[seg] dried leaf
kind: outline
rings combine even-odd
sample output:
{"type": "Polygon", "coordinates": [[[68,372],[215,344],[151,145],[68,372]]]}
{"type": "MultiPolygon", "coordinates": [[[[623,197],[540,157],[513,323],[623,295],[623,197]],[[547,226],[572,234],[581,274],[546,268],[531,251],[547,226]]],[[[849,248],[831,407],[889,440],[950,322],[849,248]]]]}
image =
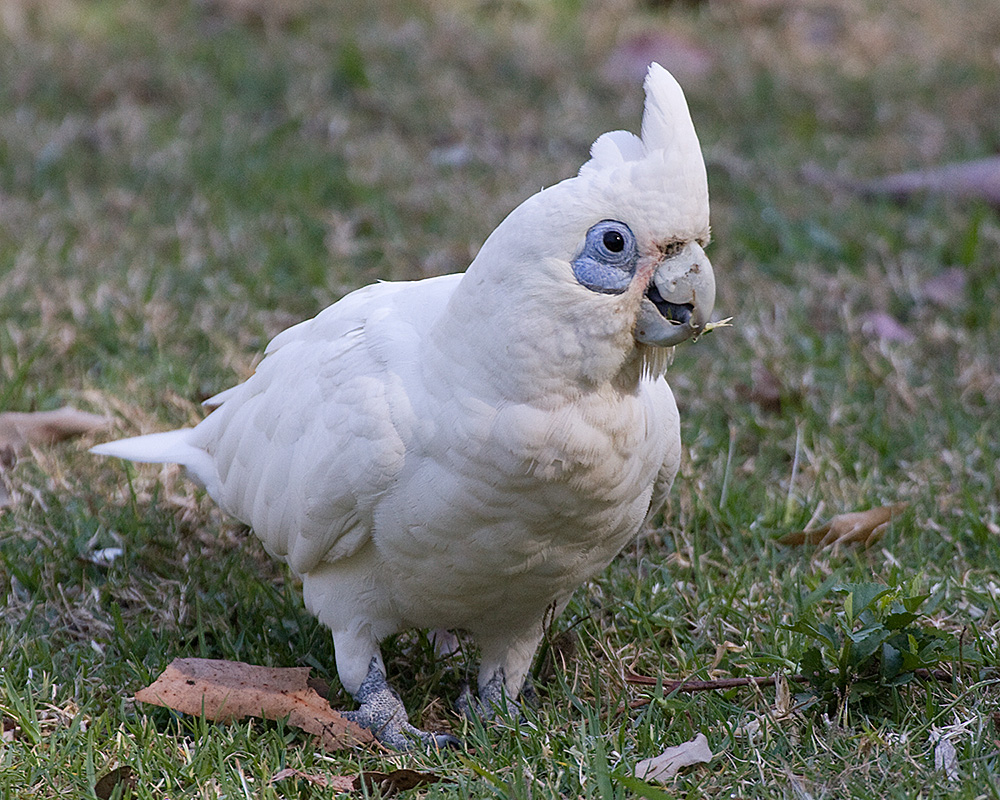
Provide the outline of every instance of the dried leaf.
{"type": "Polygon", "coordinates": [[[69,407],[65,407],[54,411],[24,413],[16,412],[8,412],[0,413],[0,450],[11,450],[15,452],[27,444],[49,444],[104,428],[110,424],[110,420],[102,416],[85,412],[69,407]]]}
{"type": "Polygon", "coordinates": [[[794,709],[794,704],[790,689],[789,681],[783,672],[779,671],[775,677],[775,699],[773,709],[773,716],[777,719],[784,719],[790,716],[794,709]]]}
{"type": "Polygon", "coordinates": [[[882,311],[873,311],[864,315],[862,319],[862,330],[867,335],[885,341],[891,341],[905,343],[912,343],[916,337],[900,322],[891,315],[882,311]]]}
{"type": "Polygon", "coordinates": [[[943,308],[954,308],[960,305],[964,300],[968,279],[965,270],[959,267],[953,267],[945,270],[924,282],[921,288],[925,298],[931,302],[943,308]]]}
{"type": "Polygon", "coordinates": [[[841,514],[834,517],[824,525],[818,528],[789,533],[779,539],[780,544],[797,545],[808,544],[822,547],[839,546],[847,544],[862,543],[867,547],[877,541],[884,533],[892,519],[902,513],[907,507],[907,503],[903,502],[889,506],[879,507],[864,511],[841,514]]]}
{"type": "Polygon", "coordinates": [[[192,715],[203,715],[209,720],[228,721],[253,716],[274,720],[288,717],[288,723],[316,735],[324,748],[333,751],[374,741],[372,734],[338,713],[308,685],[309,668],[270,668],[216,659],[180,658],[174,660],[152,684],[136,693],[135,700],[167,707],[192,715]]]}
{"type": "Polygon", "coordinates": [[[97,781],[94,787],[94,794],[101,800],[108,800],[112,796],[116,787],[123,786],[119,796],[123,798],[130,796],[132,790],[136,785],[136,780],[131,766],[121,766],[108,772],[97,781]]]}
{"type": "Polygon", "coordinates": [[[360,776],[353,781],[353,788],[360,791],[363,786],[367,787],[367,793],[377,793],[382,797],[388,797],[402,791],[425,785],[441,782],[454,783],[450,780],[428,772],[424,773],[406,769],[400,769],[387,773],[372,771],[362,772],[360,776]]]}
{"type": "Polygon", "coordinates": [[[321,788],[331,788],[337,793],[354,791],[356,778],[342,775],[323,775],[307,773],[296,769],[286,768],[272,776],[270,783],[274,784],[283,780],[292,779],[304,780],[321,788]]]}
{"type": "Polygon", "coordinates": [[[441,782],[454,783],[450,780],[429,772],[422,773],[407,769],[400,769],[387,773],[372,771],[361,772],[357,777],[338,775],[324,775],[307,773],[297,769],[287,768],[275,774],[271,779],[272,784],[289,779],[304,780],[321,788],[331,788],[336,792],[356,792],[383,797],[389,797],[399,792],[425,785],[441,782]]]}
{"type": "Polygon", "coordinates": [[[658,756],[640,761],[635,768],[635,777],[644,780],[655,780],[664,782],[675,775],[681,768],[696,764],[710,762],[714,755],[710,749],[705,735],[700,733],[691,740],[680,745],[669,747],[658,756]]]}
{"type": "Polygon", "coordinates": [[[805,177],[813,182],[840,187],[864,196],[886,196],[898,201],[905,200],[922,193],[934,193],[957,198],[982,200],[994,206],[1000,206],[1000,155],[972,161],[952,163],[930,168],[895,174],[869,180],[859,180],[841,177],[814,167],[804,170],[805,177]]]}
{"type": "Polygon", "coordinates": [[[794,721],[796,711],[798,707],[792,694],[790,681],[805,682],[804,676],[798,675],[788,676],[780,670],[772,677],[775,688],[775,697],[773,705],[765,714],[759,714],[753,719],[734,730],[737,736],[745,737],[753,741],[759,738],[767,729],[767,725],[787,724],[794,721]]]}
{"type": "Polygon", "coordinates": [[[946,778],[949,782],[956,782],[959,778],[959,768],[957,751],[950,739],[942,737],[938,739],[934,751],[935,770],[939,771],[944,773],[946,778]]]}

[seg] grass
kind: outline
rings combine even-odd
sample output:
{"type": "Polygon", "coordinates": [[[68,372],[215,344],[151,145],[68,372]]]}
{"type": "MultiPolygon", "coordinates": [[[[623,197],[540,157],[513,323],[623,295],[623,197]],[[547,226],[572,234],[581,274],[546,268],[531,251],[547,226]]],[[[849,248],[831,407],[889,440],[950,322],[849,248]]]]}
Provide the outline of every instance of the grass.
{"type": "Polygon", "coordinates": [[[224,0],[194,4],[13,0],[0,13],[0,395],[4,410],[45,410],[68,403],[117,416],[122,433],[159,430],[200,419],[199,401],[245,377],[268,338],[364,283],[462,270],[495,223],[523,197],[579,168],[591,140],[607,129],[636,126],[642,102],[637,79],[620,86],[599,71],[617,43],[644,29],[665,29],[710,54],[709,75],[678,65],[708,155],[720,309],[736,326],[679,349],[670,377],[682,409],[685,460],[663,520],[577,596],[554,630],[561,668],[538,665],[541,704],[525,710],[526,722],[465,729],[450,707],[470,665],[433,660],[425,638],[401,635],[385,654],[415,721],[450,725],[467,739],[468,752],[395,756],[316,753],[300,733],[276,723],[217,725],[134,704],[130,697],[176,656],[205,656],[315,669],[342,706],[329,635],[303,610],[296,587],[255,541],[170,468],[128,468],[88,456],[79,442],[30,451],[5,473],[16,503],[0,513],[0,706],[7,734],[0,745],[0,786],[5,797],[89,797],[97,777],[120,765],[133,768],[136,797],[327,797],[333,791],[269,779],[283,767],[345,775],[402,765],[435,771],[456,781],[419,790],[430,797],[627,797],[633,763],[704,731],[718,757],[664,787],[669,797],[997,797],[994,667],[1000,645],[998,367],[1000,218],[993,208],[931,196],[898,206],[808,184],[800,177],[806,164],[861,177],[996,153],[1000,146],[995,50],[1000,16],[991,0],[884,5],[857,0],[793,3],[472,2],[431,0],[354,7],[290,0],[270,4],[224,0]],[[809,710],[772,720],[773,689],[671,695],[623,684],[622,669],[665,678],[794,673],[812,641],[787,627],[806,613],[832,619],[844,606],[837,584],[870,581],[922,589],[934,597],[926,625],[962,639],[977,658],[955,684],[913,684],[887,694],[891,703],[838,724],[809,710]],[[817,551],[777,546],[777,536],[833,514],[902,501],[911,505],[871,550],[817,551]],[[934,769],[933,730],[951,731],[961,767],[954,785],[934,769]],[[868,314],[888,312],[913,335],[905,342],[872,335],[868,314]],[[934,301],[926,285],[956,267],[952,300],[934,301]],[[125,552],[108,567],[91,563],[94,550],[115,545],[125,552]],[[760,737],[740,735],[753,720],[765,720],[760,737]],[[653,699],[644,709],[622,710],[641,696],[653,699]],[[778,398],[761,395],[766,371],[778,398]]]}

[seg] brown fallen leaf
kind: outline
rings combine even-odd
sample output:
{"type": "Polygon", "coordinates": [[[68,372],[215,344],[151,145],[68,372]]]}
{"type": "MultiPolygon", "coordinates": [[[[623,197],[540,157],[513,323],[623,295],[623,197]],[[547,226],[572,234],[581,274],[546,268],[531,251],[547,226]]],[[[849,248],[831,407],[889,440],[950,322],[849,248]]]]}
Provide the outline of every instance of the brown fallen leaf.
{"type": "Polygon", "coordinates": [[[384,773],[373,771],[362,772],[360,776],[353,781],[353,788],[360,791],[364,785],[367,790],[366,794],[378,792],[380,797],[389,797],[399,792],[421,786],[440,782],[449,783],[455,782],[429,772],[419,772],[408,769],[398,769],[388,773],[384,773]]]}
{"type": "Polygon", "coordinates": [[[815,167],[808,167],[803,170],[804,177],[811,182],[847,189],[866,197],[877,196],[886,196],[898,201],[905,200],[922,193],[934,193],[956,198],[982,200],[994,206],[1000,207],[1000,155],[971,161],[953,163],[866,180],[845,178],[815,167]]]}
{"type": "Polygon", "coordinates": [[[179,658],[174,660],[152,684],[136,693],[135,697],[138,701],[166,707],[192,715],[204,715],[207,719],[225,722],[252,716],[273,720],[287,718],[289,724],[315,735],[326,750],[331,751],[373,742],[374,738],[370,732],[344,717],[335,710],[308,685],[309,668],[271,668],[217,659],[179,658]]]}
{"type": "Polygon", "coordinates": [[[691,740],[680,745],[666,748],[659,756],[643,760],[636,764],[634,776],[642,780],[653,780],[664,782],[676,775],[678,771],[684,767],[697,764],[710,762],[714,755],[708,745],[707,737],[700,732],[691,740]]]}
{"type": "Polygon", "coordinates": [[[372,771],[365,771],[354,777],[342,775],[326,775],[307,773],[297,769],[287,768],[275,774],[271,779],[272,784],[289,779],[303,780],[321,788],[331,788],[338,792],[363,792],[366,796],[377,793],[379,797],[389,797],[401,791],[439,782],[454,783],[454,781],[429,772],[422,773],[407,769],[400,769],[387,773],[372,771]]]}
{"type": "Polygon", "coordinates": [[[321,788],[331,788],[337,793],[354,791],[356,778],[342,775],[324,775],[308,773],[292,768],[286,768],[273,775],[270,781],[271,784],[290,779],[304,780],[321,788]]]}
{"type": "Polygon", "coordinates": [[[109,800],[118,786],[122,787],[118,797],[124,798],[130,796],[131,792],[136,786],[136,780],[133,770],[130,766],[124,765],[111,770],[99,779],[94,786],[94,794],[101,800],[109,800]]]}
{"type": "Polygon", "coordinates": [[[862,318],[862,330],[866,336],[889,342],[912,343],[916,338],[910,330],[889,313],[882,311],[873,311],[865,314],[862,318]]]}
{"type": "Polygon", "coordinates": [[[108,418],[66,407],[54,411],[25,413],[19,412],[0,412],[0,508],[9,507],[14,501],[3,476],[4,470],[13,466],[21,449],[30,444],[49,444],[108,426],[110,422],[108,418]]]}
{"type": "Polygon", "coordinates": [[[108,418],[69,407],[65,407],[52,411],[23,413],[19,412],[8,412],[0,413],[0,450],[10,450],[15,452],[29,444],[50,444],[107,427],[111,422],[108,418]]]}
{"type": "Polygon", "coordinates": [[[869,546],[878,540],[884,533],[892,519],[902,513],[909,506],[905,501],[893,505],[874,508],[865,511],[845,513],[834,517],[824,525],[814,529],[795,532],[787,534],[778,540],[782,544],[793,546],[807,544],[825,547],[859,543],[869,546]]]}

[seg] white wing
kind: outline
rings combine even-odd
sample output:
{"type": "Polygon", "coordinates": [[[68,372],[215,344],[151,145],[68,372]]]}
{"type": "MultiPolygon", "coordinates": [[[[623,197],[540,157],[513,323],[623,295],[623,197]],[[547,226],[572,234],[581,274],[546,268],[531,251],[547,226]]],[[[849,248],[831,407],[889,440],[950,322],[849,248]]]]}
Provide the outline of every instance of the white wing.
{"type": "Polygon", "coordinates": [[[280,333],[268,346],[265,357],[250,380],[217,396],[222,404],[186,437],[190,445],[209,454],[217,474],[201,478],[223,509],[250,525],[270,552],[285,559],[298,574],[308,572],[322,561],[333,561],[354,554],[370,537],[374,505],[391,484],[404,460],[409,432],[405,419],[410,393],[424,390],[411,374],[403,378],[387,368],[387,357],[396,347],[419,348],[421,336],[444,307],[460,275],[412,283],[381,283],[354,292],[316,317],[280,333]]]}

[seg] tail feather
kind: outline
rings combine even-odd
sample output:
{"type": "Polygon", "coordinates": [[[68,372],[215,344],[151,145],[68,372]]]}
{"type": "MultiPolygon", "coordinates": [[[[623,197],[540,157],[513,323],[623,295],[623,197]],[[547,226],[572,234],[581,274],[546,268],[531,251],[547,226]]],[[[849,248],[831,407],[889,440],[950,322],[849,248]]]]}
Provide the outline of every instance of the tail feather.
{"type": "Polygon", "coordinates": [[[190,443],[190,435],[194,428],[184,428],[175,430],[133,437],[100,444],[91,448],[90,452],[97,455],[112,456],[142,463],[176,463],[184,466],[194,478],[212,493],[212,488],[218,483],[218,476],[212,456],[204,450],[190,443]]]}

